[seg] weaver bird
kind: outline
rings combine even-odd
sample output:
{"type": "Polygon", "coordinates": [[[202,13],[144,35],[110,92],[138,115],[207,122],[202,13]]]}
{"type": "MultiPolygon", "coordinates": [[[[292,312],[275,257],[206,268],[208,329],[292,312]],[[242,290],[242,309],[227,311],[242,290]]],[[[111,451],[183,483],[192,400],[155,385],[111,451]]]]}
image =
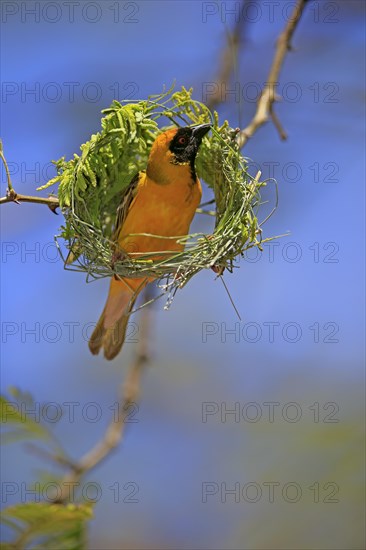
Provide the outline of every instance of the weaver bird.
{"type": "MultiPolygon", "coordinates": [[[[166,254],[148,256],[152,258],[166,257],[182,250],[184,245],[169,237],[178,237],[188,235],[190,225],[202,195],[201,185],[195,171],[195,158],[204,135],[211,129],[210,123],[196,126],[171,129],[159,135],[153,144],[148,160],[146,170],[139,172],[133,179],[124,193],[121,204],[118,208],[113,238],[120,256],[133,251],[135,255],[154,252],[166,252],[166,254]],[[142,233],[157,236],[132,235],[142,233]]],[[[114,358],[120,351],[124,341],[129,316],[138,294],[153,278],[123,278],[114,276],[111,281],[107,302],[89,342],[91,353],[96,354],[103,348],[105,357],[110,360],[114,358]]]]}

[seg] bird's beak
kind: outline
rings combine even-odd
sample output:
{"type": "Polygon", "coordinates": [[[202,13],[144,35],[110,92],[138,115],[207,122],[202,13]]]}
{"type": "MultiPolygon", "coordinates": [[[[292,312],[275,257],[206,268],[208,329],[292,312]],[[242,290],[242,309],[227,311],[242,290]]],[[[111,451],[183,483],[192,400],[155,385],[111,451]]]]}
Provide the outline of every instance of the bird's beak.
{"type": "Polygon", "coordinates": [[[199,125],[192,127],[193,132],[192,134],[194,138],[200,142],[204,136],[211,128],[211,124],[203,124],[199,125]]]}

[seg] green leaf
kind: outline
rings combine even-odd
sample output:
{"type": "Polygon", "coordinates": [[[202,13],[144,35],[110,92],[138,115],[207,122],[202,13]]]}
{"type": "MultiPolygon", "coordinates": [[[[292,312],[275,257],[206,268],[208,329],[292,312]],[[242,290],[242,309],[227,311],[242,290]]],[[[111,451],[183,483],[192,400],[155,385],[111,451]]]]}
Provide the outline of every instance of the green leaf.
{"type": "Polygon", "coordinates": [[[56,176],[50,180],[45,184],[44,185],[37,188],[37,191],[40,191],[46,189],[51,186],[55,184],[60,181],[60,177],[58,176],[56,176]]]}
{"type": "MultiPolygon", "coordinates": [[[[89,503],[87,504],[69,504],[65,505],[59,504],[40,503],[30,502],[32,503],[18,504],[4,509],[1,513],[1,521],[5,524],[15,529],[18,543],[18,547],[45,549],[79,550],[86,547],[85,542],[86,523],[93,517],[93,505],[89,503]],[[19,540],[22,543],[20,547],[19,540]]],[[[14,548],[15,546],[8,543],[8,548],[14,548]]]]}
{"type": "Polygon", "coordinates": [[[49,432],[41,423],[40,419],[41,415],[39,404],[36,404],[32,399],[22,400],[21,394],[20,397],[11,401],[4,396],[0,396],[0,416],[2,428],[2,438],[3,442],[9,442],[29,438],[40,438],[44,439],[49,437],[49,432]]]}

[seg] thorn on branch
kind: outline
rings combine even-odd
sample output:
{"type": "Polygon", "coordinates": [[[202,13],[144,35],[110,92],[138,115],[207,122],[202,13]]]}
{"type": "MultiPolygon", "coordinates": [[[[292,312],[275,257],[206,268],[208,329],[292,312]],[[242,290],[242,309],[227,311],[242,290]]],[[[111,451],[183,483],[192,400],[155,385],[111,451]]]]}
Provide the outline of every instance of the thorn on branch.
{"type": "Polygon", "coordinates": [[[55,204],[51,203],[53,204],[48,204],[49,209],[56,215],[58,215],[57,209],[59,205],[57,204],[55,204]]]}

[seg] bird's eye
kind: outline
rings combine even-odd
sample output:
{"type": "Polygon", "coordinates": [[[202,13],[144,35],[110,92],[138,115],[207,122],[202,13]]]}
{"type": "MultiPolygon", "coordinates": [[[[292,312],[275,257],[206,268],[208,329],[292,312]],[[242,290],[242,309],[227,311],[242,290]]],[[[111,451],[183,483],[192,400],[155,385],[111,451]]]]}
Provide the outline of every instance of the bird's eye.
{"type": "Polygon", "coordinates": [[[181,145],[185,145],[187,142],[187,138],[185,136],[181,136],[180,138],[179,136],[178,143],[181,145]]]}

